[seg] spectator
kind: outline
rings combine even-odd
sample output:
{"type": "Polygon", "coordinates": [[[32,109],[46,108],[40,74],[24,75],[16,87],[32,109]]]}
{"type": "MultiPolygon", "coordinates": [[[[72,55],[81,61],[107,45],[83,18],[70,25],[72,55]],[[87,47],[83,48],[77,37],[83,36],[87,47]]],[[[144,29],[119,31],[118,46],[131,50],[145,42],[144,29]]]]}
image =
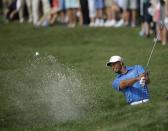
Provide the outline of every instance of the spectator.
{"type": "MultiPolygon", "coordinates": [[[[4,0],[2,1],[3,7],[3,15],[5,22],[8,22],[8,20],[7,16],[9,12],[10,9],[8,8],[11,6],[12,2],[16,2],[16,0],[4,0]]],[[[16,9],[16,5],[15,3],[15,7],[16,9]]],[[[14,9],[13,8],[13,10],[14,10],[14,9]]]]}
{"type": "MultiPolygon", "coordinates": [[[[82,25],[88,25],[90,22],[89,15],[89,11],[88,7],[89,9],[88,4],[88,0],[80,0],[80,4],[81,10],[82,14],[81,12],[82,19],[80,20],[82,23],[82,25]]],[[[92,1],[93,0],[91,0],[91,1],[92,1]]]]}
{"type": "Polygon", "coordinates": [[[66,15],[65,10],[66,12],[65,5],[65,0],[59,0],[59,7],[60,21],[63,25],[64,24],[68,21],[66,19],[66,15]]]}
{"type": "Polygon", "coordinates": [[[128,26],[129,24],[129,20],[131,20],[131,26],[134,27],[136,26],[136,17],[138,6],[137,0],[123,0],[122,2],[123,14],[122,18],[120,22],[121,23],[118,23],[117,27],[124,26],[122,25],[128,26]]]}
{"type": "Polygon", "coordinates": [[[25,2],[27,7],[28,13],[28,22],[31,23],[32,21],[32,0],[17,0],[17,9],[19,13],[19,22],[22,23],[24,22],[24,12],[25,2]]]}
{"type": "Polygon", "coordinates": [[[165,8],[163,9],[165,9],[164,14],[165,14],[163,22],[164,27],[163,28],[163,39],[162,43],[163,45],[168,44],[168,1],[164,0],[164,4],[165,8]]]}
{"type": "Polygon", "coordinates": [[[42,2],[43,15],[47,15],[45,14],[49,13],[50,9],[50,4],[48,0],[36,0],[32,0],[32,4],[33,18],[33,24],[36,26],[38,26],[39,18],[40,18],[39,11],[40,1],[42,2]]]}
{"type": "Polygon", "coordinates": [[[105,0],[105,5],[106,9],[107,19],[104,25],[105,27],[109,27],[114,26],[116,22],[115,19],[114,14],[114,10],[112,10],[113,8],[112,7],[114,3],[114,0],[105,0]]]}
{"type": "Polygon", "coordinates": [[[0,0],[0,15],[2,15],[2,0],[0,0]]]}
{"type": "MultiPolygon", "coordinates": [[[[166,35],[165,26],[164,22],[166,14],[165,15],[166,11],[165,13],[166,7],[166,5],[164,0],[157,0],[159,1],[155,1],[155,8],[156,6],[155,11],[154,19],[156,22],[156,33],[157,37],[161,42],[164,46],[166,43],[166,37],[165,39],[166,35]]],[[[154,3],[153,1],[155,0],[151,1],[154,3]]]]}
{"type": "Polygon", "coordinates": [[[140,6],[141,12],[140,10],[141,14],[142,23],[141,26],[141,31],[139,32],[140,36],[149,37],[150,35],[150,29],[151,31],[150,25],[152,21],[152,17],[149,13],[148,10],[150,6],[151,8],[151,4],[149,0],[141,0],[141,5],[140,6]]]}
{"type": "Polygon", "coordinates": [[[58,15],[59,7],[59,0],[52,0],[51,3],[52,7],[50,11],[44,15],[43,16],[39,21],[38,24],[38,26],[44,26],[53,25],[55,22],[58,15]]]}
{"type": "Polygon", "coordinates": [[[95,25],[96,12],[95,1],[96,0],[88,0],[88,4],[89,12],[90,22],[89,26],[92,27],[95,25]]]}
{"type": "Polygon", "coordinates": [[[18,12],[17,7],[17,0],[13,0],[10,4],[9,2],[8,8],[6,9],[7,13],[6,11],[7,15],[6,13],[6,18],[11,21],[12,20],[14,20],[17,16],[18,12]]]}
{"type": "Polygon", "coordinates": [[[79,1],[77,0],[65,0],[65,6],[67,10],[68,20],[68,27],[74,28],[76,26],[77,20],[76,18],[77,10],[79,7],[79,1]]]}
{"type": "Polygon", "coordinates": [[[116,22],[115,27],[120,27],[124,25],[124,21],[125,17],[123,11],[124,5],[123,7],[124,3],[124,0],[115,0],[115,2],[117,6],[112,7],[118,12],[119,12],[119,21],[117,21],[117,24],[116,22]]]}
{"type": "Polygon", "coordinates": [[[96,11],[96,17],[95,26],[104,26],[103,13],[104,4],[104,0],[97,0],[95,1],[96,11]]]}

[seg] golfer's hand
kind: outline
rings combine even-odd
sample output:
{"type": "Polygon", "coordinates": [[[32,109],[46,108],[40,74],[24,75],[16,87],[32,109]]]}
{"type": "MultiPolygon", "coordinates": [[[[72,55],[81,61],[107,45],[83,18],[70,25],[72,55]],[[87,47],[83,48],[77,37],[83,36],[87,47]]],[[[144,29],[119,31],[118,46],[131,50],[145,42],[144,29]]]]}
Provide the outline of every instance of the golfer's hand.
{"type": "Polygon", "coordinates": [[[139,82],[142,87],[144,87],[147,81],[148,77],[149,76],[145,73],[141,74],[138,78],[139,82]]]}
{"type": "Polygon", "coordinates": [[[145,86],[146,80],[144,76],[142,76],[139,81],[140,84],[143,88],[145,86]]]}

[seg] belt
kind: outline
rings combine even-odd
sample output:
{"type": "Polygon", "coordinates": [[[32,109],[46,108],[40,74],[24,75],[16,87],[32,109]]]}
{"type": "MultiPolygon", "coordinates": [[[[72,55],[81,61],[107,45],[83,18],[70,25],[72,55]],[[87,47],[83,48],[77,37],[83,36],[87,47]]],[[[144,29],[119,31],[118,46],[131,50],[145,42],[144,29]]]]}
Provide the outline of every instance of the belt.
{"type": "Polygon", "coordinates": [[[145,103],[149,101],[149,99],[145,99],[143,100],[142,100],[130,103],[130,105],[137,105],[143,103],[145,103]]]}

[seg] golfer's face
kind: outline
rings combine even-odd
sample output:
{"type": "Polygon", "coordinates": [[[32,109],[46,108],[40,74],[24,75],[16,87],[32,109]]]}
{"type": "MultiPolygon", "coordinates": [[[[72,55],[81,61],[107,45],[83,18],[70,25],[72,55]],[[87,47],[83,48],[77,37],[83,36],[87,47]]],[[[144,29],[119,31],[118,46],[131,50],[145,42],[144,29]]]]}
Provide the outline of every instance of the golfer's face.
{"type": "Polygon", "coordinates": [[[122,66],[121,62],[116,62],[111,64],[112,70],[116,73],[121,73],[122,66]]]}

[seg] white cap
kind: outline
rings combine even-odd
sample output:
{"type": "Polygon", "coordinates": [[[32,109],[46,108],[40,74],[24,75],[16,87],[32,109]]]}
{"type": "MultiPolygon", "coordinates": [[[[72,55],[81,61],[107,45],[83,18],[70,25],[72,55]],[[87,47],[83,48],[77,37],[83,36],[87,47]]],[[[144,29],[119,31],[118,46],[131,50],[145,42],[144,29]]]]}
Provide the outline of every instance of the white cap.
{"type": "Polygon", "coordinates": [[[119,62],[117,61],[123,62],[123,61],[122,57],[115,55],[117,56],[113,56],[108,60],[110,61],[106,63],[107,66],[111,66],[112,63],[119,62]]]}

